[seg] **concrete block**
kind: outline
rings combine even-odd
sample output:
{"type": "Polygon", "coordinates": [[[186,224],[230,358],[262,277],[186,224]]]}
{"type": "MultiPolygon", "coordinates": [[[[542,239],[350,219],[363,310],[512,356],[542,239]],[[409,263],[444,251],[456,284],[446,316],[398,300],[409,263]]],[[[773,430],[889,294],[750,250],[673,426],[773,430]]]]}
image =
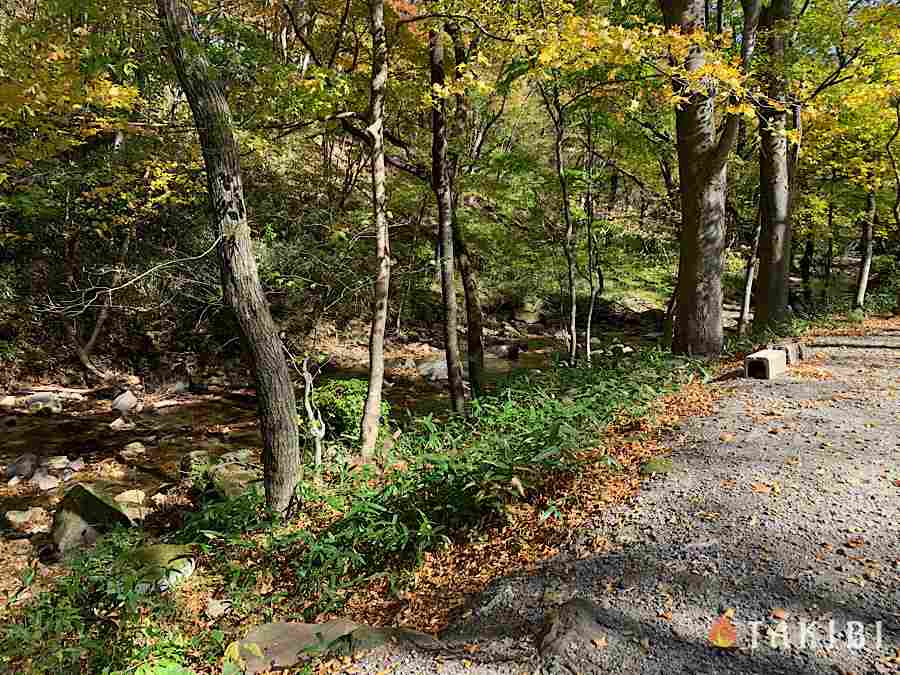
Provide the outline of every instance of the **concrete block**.
{"type": "Polygon", "coordinates": [[[786,360],[788,365],[795,365],[803,359],[803,355],[802,346],[796,342],[783,342],[769,345],[768,349],[783,350],[786,355],[786,360]]]}
{"type": "Polygon", "coordinates": [[[765,349],[752,354],[746,357],[745,362],[745,376],[750,378],[759,379],[773,379],[785,373],[787,364],[787,355],[784,350],[776,349],[765,349]]]}

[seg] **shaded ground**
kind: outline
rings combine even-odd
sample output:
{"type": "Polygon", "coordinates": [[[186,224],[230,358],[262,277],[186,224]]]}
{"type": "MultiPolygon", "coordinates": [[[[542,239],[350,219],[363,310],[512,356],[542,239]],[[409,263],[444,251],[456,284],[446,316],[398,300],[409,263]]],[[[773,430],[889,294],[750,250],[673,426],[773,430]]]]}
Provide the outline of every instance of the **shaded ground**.
{"type": "Polygon", "coordinates": [[[714,415],[690,420],[671,441],[673,470],[649,482],[638,498],[590,522],[560,554],[531,574],[504,578],[492,584],[465,618],[447,632],[445,651],[428,653],[376,651],[352,667],[352,672],[431,673],[579,672],[584,673],[900,673],[900,337],[896,321],[882,325],[878,335],[813,338],[808,349],[813,358],[777,381],[731,380],[715,385],[722,395],[714,415]],[[601,633],[594,639],[564,644],[566,666],[540,658],[536,645],[549,612],[572,597],[592,601],[601,633]],[[709,644],[709,633],[715,619],[733,609],[737,649],[720,651],[709,644]],[[862,622],[866,645],[848,643],[848,621],[862,622]],[[596,556],[584,542],[613,540],[613,550],[596,556]],[[807,622],[806,646],[801,646],[801,621],[807,622]],[[751,622],[760,622],[756,649],[751,622]],[[833,619],[834,641],[829,646],[829,622],[833,619]]]}

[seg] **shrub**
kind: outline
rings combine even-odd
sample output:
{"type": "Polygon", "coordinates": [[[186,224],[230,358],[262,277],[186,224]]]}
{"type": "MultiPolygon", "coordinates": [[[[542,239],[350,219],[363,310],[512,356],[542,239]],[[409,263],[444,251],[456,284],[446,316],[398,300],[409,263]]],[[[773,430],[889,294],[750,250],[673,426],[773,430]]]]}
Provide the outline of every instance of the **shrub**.
{"type": "MultiPolygon", "coordinates": [[[[360,379],[336,379],[323,382],[315,388],[314,399],[326,427],[326,440],[338,440],[357,437],[367,395],[367,381],[360,379]]],[[[383,400],[381,411],[382,420],[386,422],[390,413],[390,405],[383,400]]]]}

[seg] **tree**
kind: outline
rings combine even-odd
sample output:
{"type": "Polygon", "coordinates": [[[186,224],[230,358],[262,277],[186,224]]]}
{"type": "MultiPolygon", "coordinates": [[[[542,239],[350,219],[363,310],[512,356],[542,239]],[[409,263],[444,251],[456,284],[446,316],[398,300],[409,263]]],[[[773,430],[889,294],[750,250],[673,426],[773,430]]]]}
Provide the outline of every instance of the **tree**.
{"type": "Polygon", "coordinates": [[[256,385],[258,410],[263,441],[264,481],[267,505],[276,512],[287,512],[293,501],[295,488],[300,478],[299,438],[295,395],[280,339],[261,286],[253,252],[245,204],[238,150],[233,131],[230,111],[220,83],[215,78],[198,33],[191,9],[179,0],[157,0],[157,6],[168,53],[192,111],[205,163],[211,223],[217,238],[224,297],[237,319],[243,342],[250,356],[256,385]]]}
{"type": "Polygon", "coordinates": [[[369,376],[368,391],[361,424],[361,451],[364,456],[370,456],[374,451],[380,428],[381,405],[384,374],[384,341],[387,318],[391,268],[389,235],[387,222],[385,185],[386,179],[384,139],[384,111],[388,72],[388,60],[384,12],[384,0],[369,0],[369,7],[372,38],[372,67],[370,91],[369,125],[366,130],[372,143],[371,164],[372,198],[373,219],[376,231],[376,260],[377,272],[374,290],[374,302],[369,344],[369,376]]]}
{"type": "Polygon", "coordinates": [[[765,31],[767,59],[764,77],[767,86],[766,99],[761,104],[759,114],[759,131],[760,141],[759,158],[761,230],[759,250],[759,279],[754,324],[759,327],[782,321],[787,316],[791,242],[791,193],[787,127],[787,95],[788,87],[785,61],[788,29],[792,14],[792,0],[775,0],[762,9],[759,24],[759,31],[765,31]]]}
{"type": "Polygon", "coordinates": [[[454,412],[463,413],[465,401],[457,331],[457,305],[455,283],[451,185],[449,178],[446,105],[444,89],[445,79],[443,33],[439,28],[429,31],[429,52],[432,107],[431,121],[432,131],[432,156],[431,171],[432,187],[437,201],[440,268],[444,321],[445,351],[451,402],[454,412]]]}
{"type": "MultiPolygon", "coordinates": [[[[721,352],[723,344],[722,308],[722,285],[727,158],[738,133],[739,116],[728,112],[722,134],[717,134],[716,96],[708,84],[701,82],[699,87],[689,85],[690,80],[682,78],[675,81],[675,93],[682,99],[675,111],[682,223],[678,283],[677,311],[673,348],[676,352],[700,355],[715,355],[721,352]]],[[[703,0],[659,0],[667,28],[680,30],[683,35],[698,37],[687,49],[682,65],[688,79],[706,66],[707,58],[700,37],[705,31],[703,0]]],[[[757,0],[744,0],[744,29],[742,47],[742,59],[745,69],[753,50],[759,11],[757,0]]]]}

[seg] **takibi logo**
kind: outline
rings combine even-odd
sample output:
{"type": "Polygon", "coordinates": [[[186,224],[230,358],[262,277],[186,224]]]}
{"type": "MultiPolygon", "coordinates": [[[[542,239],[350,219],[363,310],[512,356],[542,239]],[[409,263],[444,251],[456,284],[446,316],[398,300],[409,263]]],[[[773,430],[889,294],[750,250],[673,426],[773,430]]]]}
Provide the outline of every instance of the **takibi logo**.
{"type": "MultiPolygon", "coordinates": [[[[768,621],[748,621],[744,624],[749,628],[749,644],[745,646],[755,651],[764,641],[771,649],[815,649],[821,647],[833,649],[841,645],[852,651],[861,650],[868,646],[877,651],[882,650],[884,644],[883,621],[868,625],[862,622],[849,620],[841,624],[833,618],[826,622],[800,620],[789,624],[786,618],[787,612],[779,607],[771,613],[768,621]]],[[[736,611],[730,607],[714,621],[708,635],[710,645],[722,649],[732,649],[738,647],[738,630],[733,620],[736,611]]]]}

